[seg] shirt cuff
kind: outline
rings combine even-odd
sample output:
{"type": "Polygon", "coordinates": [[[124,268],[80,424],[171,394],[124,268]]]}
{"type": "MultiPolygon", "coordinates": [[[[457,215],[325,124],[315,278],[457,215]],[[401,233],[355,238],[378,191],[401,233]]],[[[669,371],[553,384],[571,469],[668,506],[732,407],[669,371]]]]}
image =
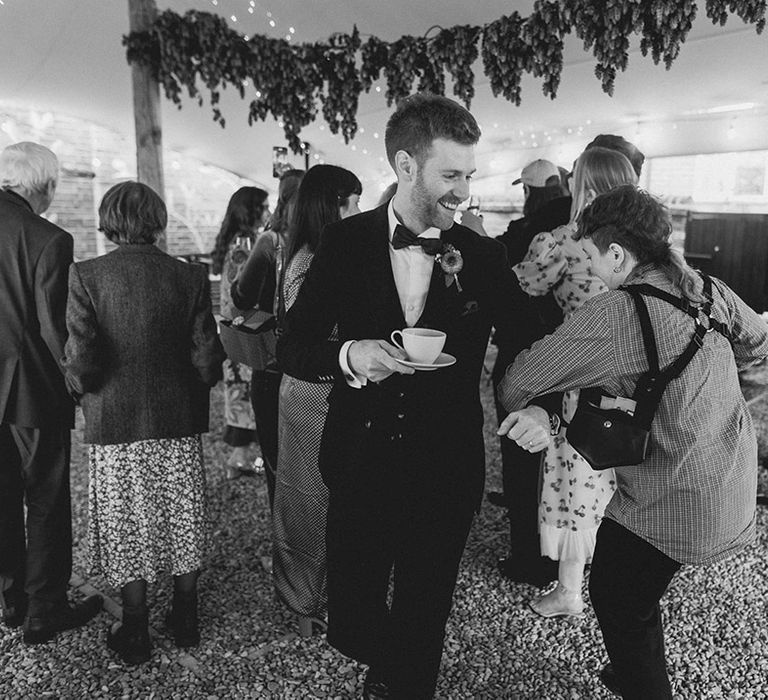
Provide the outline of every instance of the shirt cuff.
{"type": "Polygon", "coordinates": [[[339,354],[339,364],[345,379],[348,385],[353,388],[361,388],[367,384],[367,378],[355,375],[350,368],[348,361],[348,351],[350,346],[357,341],[353,340],[349,340],[342,344],[339,354]]]}

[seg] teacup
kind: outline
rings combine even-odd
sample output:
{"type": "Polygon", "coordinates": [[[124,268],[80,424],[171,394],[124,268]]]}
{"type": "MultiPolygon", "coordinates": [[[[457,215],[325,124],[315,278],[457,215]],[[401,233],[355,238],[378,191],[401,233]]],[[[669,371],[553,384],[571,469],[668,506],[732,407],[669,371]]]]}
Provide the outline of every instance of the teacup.
{"type": "Polygon", "coordinates": [[[438,358],[444,346],[446,339],[446,335],[443,331],[425,328],[407,328],[393,331],[391,335],[392,343],[405,351],[410,361],[423,364],[431,364],[438,358]],[[400,342],[397,341],[400,336],[400,342]]]}

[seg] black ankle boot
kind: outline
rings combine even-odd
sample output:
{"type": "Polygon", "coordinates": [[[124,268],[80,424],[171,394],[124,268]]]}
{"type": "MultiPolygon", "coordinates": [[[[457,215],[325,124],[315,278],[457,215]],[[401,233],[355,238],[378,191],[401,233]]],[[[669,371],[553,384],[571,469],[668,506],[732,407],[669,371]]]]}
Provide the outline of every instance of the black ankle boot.
{"type": "Polygon", "coordinates": [[[148,627],[148,611],[145,605],[134,608],[124,607],[122,623],[114,630],[108,630],[107,637],[107,647],[118,654],[124,663],[131,665],[137,665],[145,662],[150,659],[152,647],[148,627]]]}
{"type": "Polygon", "coordinates": [[[166,626],[169,632],[173,635],[176,647],[185,648],[197,646],[200,640],[199,629],[197,591],[189,593],[174,593],[172,606],[166,616],[166,626]]]}

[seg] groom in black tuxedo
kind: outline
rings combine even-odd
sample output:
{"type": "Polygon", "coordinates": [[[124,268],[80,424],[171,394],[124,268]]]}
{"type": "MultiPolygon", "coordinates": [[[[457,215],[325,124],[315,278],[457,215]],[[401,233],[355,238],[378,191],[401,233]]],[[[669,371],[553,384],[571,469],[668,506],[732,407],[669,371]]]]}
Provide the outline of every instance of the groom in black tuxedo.
{"type": "MultiPolygon", "coordinates": [[[[399,182],[395,196],[387,205],[328,226],[297,300],[288,314],[278,348],[278,359],[285,373],[308,381],[335,375],[321,446],[319,466],[330,493],[327,532],[329,615],[328,641],[343,653],[370,666],[363,695],[369,698],[432,698],[436,685],[445,630],[463,547],[483,493],[485,455],[479,385],[491,325],[525,336],[536,327],[535,320],[518,314],[520,291],[501,244],[454,223],[455,208],[469,196],[469,182],[475,170],[474,147],[481,134],[473,115],[450,99],[419,93],[402,101],[386,126],[386,151],[399,182]],[[393,330],[412,326],[440,329],[448,334],[444,350],[456,358],[455,365],[431,371],[417,371],[399,362],[406,355],[387,340],[393,330]],[[335,324],[338,328],[339,342],[326,340],[335,324]],[[391,605],[387,603],[390,574],[394,571],[391,605]]],[[[549,427],[539,414],[518,424],[533,450],[548,440],[549,427]]]]}

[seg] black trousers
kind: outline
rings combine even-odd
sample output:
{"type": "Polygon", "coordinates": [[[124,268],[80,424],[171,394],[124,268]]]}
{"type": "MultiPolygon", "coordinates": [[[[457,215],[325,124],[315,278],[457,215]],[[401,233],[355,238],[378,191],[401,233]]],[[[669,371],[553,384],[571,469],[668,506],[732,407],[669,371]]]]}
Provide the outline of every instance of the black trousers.
{"type": "MultiPolygon", "coordinates": [[[[510,527],[510,541],[509,560],[515,567],[513,574],[516,581],[542,586],[557,578],[558,566],[556,562],[542,556],[538,526],[538,511],[540,492],[541,453],[532,454],[505,436],[501,436],[500,442],[503,490],[507,502],[510,527]]],[[[514,361],[517,351],[500,346],[492,374],[492,379],[495,392],[506,371],[507,366],[514,361]]],[[[499,422],[506,418],[507,412],[496,400],[496,409],[499,422]]]]}
{"type": "Polygon", "coordinates": [[[41,615],[66,602],[66,593],[72,569],[72,541],[70,495],[70,429],[40,429],[4,424],[0,425],[0,575],[16,591],[24,590],[29,598],[29,615],[41,615]],[[25,498],[27,506],[26,523],[23,509],[25,498]]]}
{"type": "Polygon", "coordinates": [[[402,462],[388,450],[384,449],[356,470],[355,478],[331,484],[327,528],[327,544],[329,615],[328,642],[346,655],[380,670],[386,675],[393,698],[400,700],[428,699],[433,696],[439,671],[446,623],[450,612],[459,564],[474,514],[474,499],[465,491],[463,499],[439,492],[440,478],[421,460],[402,462]],[[391,606],[387,605],[391,574],[393,574],[391,606]]]}
{"type": "Polygon", "coordinates": [[[590,574],[589,591],[608,654],[617,676],[624,698],[628,700],[671,700],[672,696],[666,665],[659,601],[681,565],[613,520],[604,518],[600,526],[590,574]]]}
{"type": "Polygon", "coordinates": [[[261,447],[261,451],[264,462],[270,507],[271,508],[274,501],[278,446],[278,415],[279,391],[282,374],[272,371],[253,370],[251,382],[251,402],[254,413],[257,434],[261,447]]]}

